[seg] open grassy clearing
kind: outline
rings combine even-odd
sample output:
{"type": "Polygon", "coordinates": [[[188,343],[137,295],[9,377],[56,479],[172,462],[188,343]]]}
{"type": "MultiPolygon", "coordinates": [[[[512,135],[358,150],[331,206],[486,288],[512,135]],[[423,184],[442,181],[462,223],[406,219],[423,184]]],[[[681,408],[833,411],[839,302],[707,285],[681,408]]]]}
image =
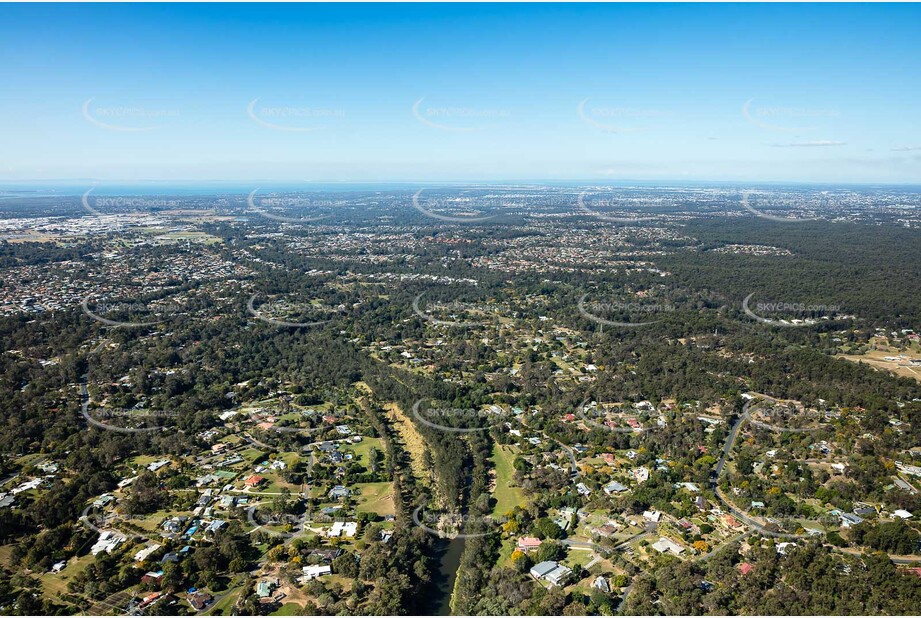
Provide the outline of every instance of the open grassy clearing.
{"type": "Polygon", "coordinates": [[[423,455],[426,449],[424,440],[409,417],[404,413],[396,403],[391,402],[384,405],[389,420],[394,427],[400,438],[402,443],[410,458],[410,465],[414,476],[422,483],[428,484],[429,472],[424,463],[423,455]]]}
{"type": "Polygon", "coordinates": [[[355,497],[357,504],[357,510],[365,512],[374,513],[381,516],[391,515],[395,515],[395,507],[393,499],[393,484],[390,482],[379,482],[375,483],[366,483],[356,484],[355,487],[361,489],[361,495],[355,497]]]}
{"type": "Polygon", "coordinates": [[[501,516],[510,511],[516,506],[526,506],[527,502],[522,489],[512,486],[514,471],[513,462],[517,451],[516,447],[510,447],[494,444],[492,455],[490,459],[494,467],[495,475],[495,485],[492,496],[497,500],[492,512],[493,516],[501,516]]]}

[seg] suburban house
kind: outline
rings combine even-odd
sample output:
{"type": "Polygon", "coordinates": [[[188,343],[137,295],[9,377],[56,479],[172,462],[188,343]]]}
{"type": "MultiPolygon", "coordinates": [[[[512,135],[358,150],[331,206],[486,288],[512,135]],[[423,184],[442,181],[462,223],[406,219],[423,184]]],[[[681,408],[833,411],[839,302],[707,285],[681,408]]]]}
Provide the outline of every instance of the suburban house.
{"type": "Polygon", "coordinates": [[[328,533],[329,538],[349,537],[350,538],[355,536],[357,532],[358,522],[345,522],[335,521],[328,533]]]}
{"type": "Polygon", "coordinates": [[[270,597],[274,588],[278,586],[278,580],[262,580],[257,583],[256,590],[256,595],[261,599],[270,597]]]}
{"type": "Polygon", "coordinates": [[[517,542],[517,548],[521,551],[526,553],[532,550],[539,548],[542,542],[541,540],[535,537],[520,537],[517,542]]]}
{"type": "Polygon", "coordinates": [[[684,550],[682,546],[665,537],[661,537],[660,540],[652,545],[653,548],[660,553],[670,552],[676,556],[680,556],[684,550]]]}
{"type": "Polygon", "coordinates": [[[740,523],[737,519],[731,515],[727,513],[722,516],[721,520],[728,528],[736,530],[744,526],[740,523]]]}
{"type": "Polygon", "coordinates": [[[94,556],[101,552],[105,552],[109,553],[126,540],[126,537],[119,533],[114,531],[103,531],[95,544],[91,547],[90,552],[94,556]]]}
{"type": "Polygon", "coordinates": [[[253,488],[260,486],[265,481],[264,477],[257,475],[252,475],[243,482],[246,487],[253,488]]]}
{"type": "Polygon", "coordinates": [[[619,493],[627,491],[627,487],[615,481],[611,481],[611,482],[604,486],[603,490],[607,495],[611,495],[615,493],[619,493]]]}
{"type": "Polygon", "coordinates": [[[328,565],[311,565],[303,567],[303,574],[302,581],[309,581],[321,576],[331,574],[331,567],[328,565]]]}
{"type": "Polygon", "coordinates": [[[134,557],[134,561],[141,562],[145,560],[152,554],[158,550],[162,546],[159,544],[155,544],[143,548],[136,553],[134,557]]]}
{"type": "Polygon", "coordinates": [[[197,591],[188,595],[187,599],[191,606],[197,611],[201,611],[213,601],[213,597],[209,594],[199,591],[197,591]]]}
{"type": "Polygon", "coordinates": [[[145,584],[154,584],[159,585],[161,582],[164,574],[162,570],[154,572],[155,571],[148,572],[141,578],[141,582],[145,584]]]}
{"type": "Polygon", "coordinates": [[[538,580],[542,579],[546,581],[552,586],[559,586],[564,585],[572,573],[571,569],[554,561],[546,561],[537,564],[530,569],[531,576],[538,580]]]}

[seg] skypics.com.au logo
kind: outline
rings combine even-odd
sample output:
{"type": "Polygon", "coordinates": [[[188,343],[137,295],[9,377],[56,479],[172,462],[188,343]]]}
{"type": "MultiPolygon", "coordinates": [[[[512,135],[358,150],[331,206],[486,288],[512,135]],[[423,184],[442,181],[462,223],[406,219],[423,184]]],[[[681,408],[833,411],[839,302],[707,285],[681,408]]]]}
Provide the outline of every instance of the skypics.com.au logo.
{"type": "Polygon", "coordinates": [[[91,195],[96,188],[90,188],[81,195],[81,204],[86,211],[95,216],[100,217],[122,214],[152,214],[159,209],[172,209],[179,208],[181,204],[179,200],[163,198],[154,198],[131,196],[101,196],[91,195]]]}
{"type": "Polygon", "coordinates": [[[427,293],[423,292],[414,297],[412,304],[412,309],[415,315],[435,325],[448,327],[467,328],[478,326],[485,326],[489,323],[484,317],[495,313],[496,307],[488,304],[476,303],[455,300],[447,301],[435,300],[423,302],[423,296],[427,293]],[[478,318],[471,321],[470,317],[478,318]]]}
{"type": "Polygon", "coordinates": [[[340,202],[328,200],[315,200],[299,196],[282,196],[271,194],[266,197],[256,198],[258,188],[250,192],[247,198],[248,212],[257,214],[268,219],[283,223],[303,225],[308,225],[329,217],[329,213],[309,216],[299,216],[295,217],[278,214],[278,212],[315,212],[339,207],[345,202],[340,202]]]}
{"type": "Polygon", "coordinates": [[[742,105],[741,112],[746,121],[762,129],[773,132],[796,133],[811,131],[817,129],[816,124],[820,121],[840,118],[840,111],[833,109],[782,106],[772,107],[754,106],[756,98],[750,98],[742,105]]]}
{"type": "Polygon", "coordinates": [[[576,110],[579,118],[588,125],[600,131],[608,133],[633,133],[647,130],[649,124],[653,121],[674,115],[670,112],[661,110],[617,106],[613,107],[597,106],[589,106],[589,98],[585,98],[577,106],[576,110]],[[642,126],[636,126],[638,122],[642,126]]]}
{"type": "Polygon", "coordinates": [[[810,326],[822,321],[827,321],[833,319],[847,319],[851,317],[841,314],[841,305],[813,304],[782,302],[757,302],[754,309],[751,308],[751,299],[755,296],[754,292],[745,297],[742,304],[743,312],[751,318],[761,323],[773,326],[786,327],[795,327],[810,326]],[[784,317],[770,318],[762,317],[766,314],[778,314],[784,317]]]}
{"type": "Polygon", "coordinates": [[[257,105],[262,97],[257,97],[249,102],[245,109],[249,119],[256,124],[264,128],[280,132],[303,133],[317,131],[329,125],[330,121],[337,121],[346,117],[346,111],[339,109],[306,107],[302,106],[273,106],[257,105]]]}
{"type": "Polygon", "coordinates": [[[429,218],[448,223],[483,223],[502,217],[520,215],[526,211],[526,202],[520,194],[516,193],[506,195],[501,192],[466,191],[459,194],[441,195],[434,197],[423,196],[424,189],[419,189],[412,197],[412,207],[429,218]]]}
{"type": "MultiPolygon", "coordinates": [[[[625,203],[615,198],[604,198],[590,197],[588,191],[583,191],[578,195],[577,202],[578,212],[606,222],[622,224],[638,223],[658,220],[657,216],[644,216],[637,214],[641,206],[634,202],[625,203]]],[[[648,204],[643,204],[648,210],[648,204]]]]}
{"type": "Polygon", "coordinates": [[[90,98],[83,103],[81,110],[83,117],[94,126],[111,131],[124,132],[145,132],[159,128],[164,121],[179,117],[179,110],[156,109],[139,106],[105,106],[94,105],[94,98],[90,98]]]}
{"type": "Polygon", "coordinates": [[[167,421],[174,421],[180,417],[179,412],[173,411],[137,409],[110,408],[94,409],[95,410],[84,409],[83,415],[88,424],[101,429],[118,433],[143,433],[160,431],[168,428],[167,421]]]}
{"type": "Polygon", "coordinates": [[[507,523],[508,519],[504,517],[498,518],[486,515],[475,515],[455,512],[439,511],[428,511],[421,505],[413,511],[412,517],[413,523],[427,533],[439,538],[471,538],[482,537],[501,533],[503,524],[507,523]]]}
{"type": "Polygon", "coordinates": [[[251,296],[247,303],[247,310],[249,314],[259,320],[278,327],[289,328],[304,328],[320,326],[331,322],[333,318],[302,320],[295,321],[287,318],[273,317],[277,315],[286,315],[296,314],[300,315],[317,314],[324,316],[341,314],[345,307],[340,306],[335,308],[312,303],[298,304],[282,301],[277,301],[264,304],[257,308],[256,299],[260,296],[257,292],[251,296]]]}
{"type": "Polygon", "coordinates": [[[619,327],[640,327],[654,324],[661,320],[636,319],[639,318],[647,318],[652,315],[675,312],[675,307],[667,304],[615,300],[609,301],[587,301],[588,296],[587,292],[579,298],[577,309],[584,318],[604,326],[619,327]]]}
{"type": "Polygon", "coordinates": [[[421,423],[436,430],[451,433],[468,433],[485,431],[508,418],[508,414],[505,409],[498,405],[494,405],[482,408],[444,407],[430,406],[425,405],[426,400],[420,399],[413,404],[412,411],[413,416],[421,423]]]}
{"type": "Polygon", "coordinates": [[[258,509],[263,503],[259,503],[250,507],[246,511],[247,522],[253,527],[253,532],[258,531],[273,536],[288,539],[303,535],[306,531],[306,526],[309,522],[306,514],[294,515],[296,514],[264,512],[258,509]]]}
{"type": "Polygon", "coordinates": [[[81,306],[83,313],[92,319],[103,324],[117,328],[149,327],[159,324],[187,310],[184,306],[175,303],[164,301],[158,301],[142,302],[133,300],[123,301],[93,301],[93,293],[82,299],[81,306]]]}
{"type": "Polygon", "coordinates": [[[498,120],[506,120],[511,117],[511,112],[507,110],[453,106],[433,107],[429,106],[423,107],[424,96],[415,102],[412,107],[412,115],[417,121],[426,126],[443,131],[464,133],[481,131],[490,124],[498,120]]]}
{"type": "Polygon", "coordinates": [[[813,221],[817,221],[818,217],[786,217],[765,212],[765,208],[757,209],[750,204],[750,196],[753,192],[746,191],[742,193],[741,202],[742,207],[749,212],[761,218],[782,223],[801,223],[813,221]]]}

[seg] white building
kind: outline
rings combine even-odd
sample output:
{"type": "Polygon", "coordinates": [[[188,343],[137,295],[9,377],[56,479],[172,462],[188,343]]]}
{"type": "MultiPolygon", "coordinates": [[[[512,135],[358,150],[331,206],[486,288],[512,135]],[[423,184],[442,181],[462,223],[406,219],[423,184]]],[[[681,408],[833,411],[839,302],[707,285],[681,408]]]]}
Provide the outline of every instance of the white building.
{"type": "Polygon", "coordinates": [[[338,521],[333,523],[333,527],[329,530],[327,534],[329,538],[350,537],[354,537],[357,531],[358,522],[340,522],[338,521]]]}
{"type": "Polygon", "coordinates": [[[682,546],[665,537],[661,537],[660,540],[652,545],[653,548],[660,553],[670,552],[676,556],[680,556],[684,550],[682,546]]]}
{"type": "Polygon", "coordinates": [[[158,550],[162,546],[159,544],[155,544],[150,546],[143,548],[135,554],[134,559],[137,562],[141,562],[145,560],[152,554],[158,550]]]}
{"type": "Polygon", "coordinates": [[[303,574],[302,581],[309,581],[321,576],[331,574],[331,567],[328,565],[312,565],[303,567],[303,574]]]}
{"type": "Polygon", "coordinates": [[[103,531],[95,544],[91,547],[90,552],[94,556],[101,552],[105,552],[110,553],[122,543],[125,541],[125,537],[121,534],[115,531],[103,531]]]}

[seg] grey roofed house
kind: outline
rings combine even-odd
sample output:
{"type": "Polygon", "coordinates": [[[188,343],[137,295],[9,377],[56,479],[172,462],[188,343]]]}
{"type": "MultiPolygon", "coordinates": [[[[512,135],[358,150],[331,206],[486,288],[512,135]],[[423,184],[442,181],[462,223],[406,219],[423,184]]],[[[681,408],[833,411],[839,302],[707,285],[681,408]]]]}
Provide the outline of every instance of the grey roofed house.
{"type": "Polygon", "coordinates": [[[210,533],[215,533],[222,529],[226,524],[225,520],[216,519],[207,527],[206,531],[210,533]]]}
{"type": "Polygon", "coordinates": [[[616,493],[627,491],[628,489],[627,487],[615,481],[612,481],[603,487],[604,492],[609,495],[616,493]]]}
{"type": "Polygon", "coordinates": [[[544,579],[554,586],[562,586],[567,582],[573,571],[564,565],[558,565],[555,569],[544,575],[544,579]]]}
{"type": "Polygon", "coordinates": [[[606,579],[602,576],[598,576],[593,580],[592,587],[599,590],[603,592],[610,592],[610,587],[606,579]]]}
{"type": "Polygon", "coordinates": [[[530,574],[536,579],[543,579],[554,586],[562,586],[572,573],[571,569],[554,561],[545,561],[536,565],[530,570],[530,574]]]}
{"type": "Polygon", "coordinates": [[[327,562],[330,562],[342,554],[342,550],[337,548],[320,548],[312,550],[308,556],[308,558],[316,559],[327,562]]]}
{"type": "Polygon", "coordinates": [[[341,499],[349,497],[351,494],[351,490],[343,486],[339,485],[332,488],[328,494],[330,498],[341,499]]]}
{"type": "Polygon", "coordinates": [[[847,527],[860,524],[864,521],[861,517],[847,513],[841,513],[840,518],[842,521],[842,526],[847,527]]]}
{"type": "Polygon", "coordinates": [[[534,578],[539,579],[543,577],[558,567],[558,563],[554,561],[545,561],[535,565],[530,569],[530,573],[534,578]]]}

